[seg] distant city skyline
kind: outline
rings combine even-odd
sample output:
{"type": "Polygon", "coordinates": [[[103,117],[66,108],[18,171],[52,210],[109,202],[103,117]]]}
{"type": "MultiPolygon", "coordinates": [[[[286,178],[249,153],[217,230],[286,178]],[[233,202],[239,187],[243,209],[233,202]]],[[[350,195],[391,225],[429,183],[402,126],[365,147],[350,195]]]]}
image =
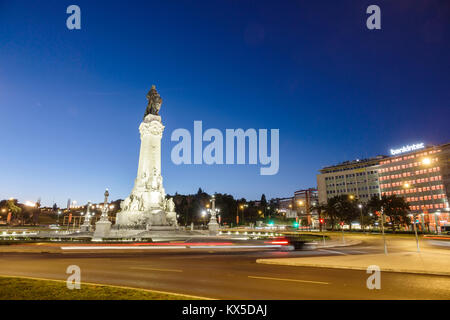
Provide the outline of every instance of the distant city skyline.
{"type": "Polygon", "coordinates": [[[167,194],[193,194],[201,187],[207,193],[219,192],[258,201],[263,193],[269,198],[292,196],[294,191],[316,186],[316,176],[321,168],[345,161],[390,154],[390,150],[417,143],[442,144],[450,141],[449,117],[450,83],[449,65],[449,11],[444,1],[390,2],[381,0],[382,30],[367,30],[366,23],[368,1],[356,2],[348,0],[324,5],[311,1],[299,2],[231,1],[158,3],[131,1],[126,3],[82,0],[76,3],[82,10],[81,30],[67,30],[66,23],[68,2],[60,1],[31,2],[21,1],[0,1],[0,108],[1,116],[0,199],[18,198],[20,202],[42,200],[42,205],[66,207],[68,197],[84,205],[87,201],[102,202],[104,188],[109,188],[110,200],[123,199],[129,194],[136,176],[140,142],[138,127],[146,108],[146,95],[152,84],[156,85],[163,100],[160,114],[166,127],[162,139],[162,174],[167,194]],[[272,176],[260,176],[260,165],[175,165],[171,160],[171,133],[180,127],[192,131],[196,120],[202,121],[205,129],[279,129],[279,172],[272,176]]]}

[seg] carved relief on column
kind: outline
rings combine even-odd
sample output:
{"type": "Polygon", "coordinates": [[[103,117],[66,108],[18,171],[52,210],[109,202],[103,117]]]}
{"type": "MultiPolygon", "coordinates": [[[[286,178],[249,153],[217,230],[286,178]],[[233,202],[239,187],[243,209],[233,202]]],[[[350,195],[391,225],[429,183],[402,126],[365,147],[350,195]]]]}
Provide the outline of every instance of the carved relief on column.
{"type": "Polygon", "coordinates": [[[145,135],[149,135],[149,134],[158,136],[162,139],[162,134],[164,130],[164,126],[158,121],[153,121],[149,122],[142,122],[139,128],[140,133],[142,139],[145,135]]]}

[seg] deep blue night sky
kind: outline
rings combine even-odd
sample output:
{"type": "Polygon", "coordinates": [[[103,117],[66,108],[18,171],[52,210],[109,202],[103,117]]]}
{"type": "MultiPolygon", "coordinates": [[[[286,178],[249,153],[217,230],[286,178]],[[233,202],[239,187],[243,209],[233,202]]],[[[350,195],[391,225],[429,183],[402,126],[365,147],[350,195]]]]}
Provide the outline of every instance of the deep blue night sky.
{"type": "Polygon", "coordinates": [[[21,201],[41,199],[44,205],[58,204],[64,207],[68,198],[84,204],[87,200],[100,201],[105,187],[109,187],[112,199],[125,198],[131,190],[136,175],[140,140],[138,128],[146,107],[145,94],[155,83],[164,101],[161,112],[166,129],[163,138],[163,176],[166,193],[195,193],[200,186],[207,192],[221,192],[251,199],[260,198],[262,192],[269,198],[291,196],[296,189],[316,186],[316,174],[321,167],[342,161],[388,153],[390,148],[423,141],[432,144],[449,142],[450,60],[450,6],[448,1],[423,0],[385,1],[247,1],[243,0],[207,1],[0,1],[0,199],[15,197],[21,201]],[[203,120],[203,128],[257,128],[280,128],[280,170],[276,176],[259,176],[259,165],[209,166],[173,165],[169,157],[175,142],[170,141],[171,132],[177,128],[193,129],[193,120],[203,120]],[[66,28],[66,7],[72,4],[81,6],[82,30],[72,32],[66,28]],[[369,31],[366,27],[366,7],[374,3],[381,7],[382,30],[369,31]]]}

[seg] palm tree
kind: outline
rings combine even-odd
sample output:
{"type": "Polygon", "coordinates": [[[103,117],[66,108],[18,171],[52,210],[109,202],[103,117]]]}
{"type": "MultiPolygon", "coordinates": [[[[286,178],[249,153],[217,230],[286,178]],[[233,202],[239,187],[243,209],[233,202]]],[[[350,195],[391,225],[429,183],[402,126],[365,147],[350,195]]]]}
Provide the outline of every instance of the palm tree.
{"type": "Polygon", "coordinates": [[[336,206],[335,206],[337,199],[338,198],[334,197],[330,199],[329,199],[327,203],[324,206],[323,204],[323,209],[325,213],[325,214],[329,220],[331,225],[331,229],[334,231],[335,226],[336,222],[338,219],[338,214],[336,206]]]}
{"type": "Polygon", "coordinates": [[[329,204],[334,207],[334,211],[337,218],[341,221],[349,224],[351,230],[351,224],[354,219],[358,217],[359,213],[357,206],[357,199],[352,199],[347,195],[341,195],[330,198],[329,204]]]}
{"type": "Polygon", "coordinates": [[[13,199],[11,199],[7,201],[7,209],[9,213],[10,211],[12,216],[11,219],[11,221],[13,217],[18,217],[18,215],[22,212],[22,208],[21,208],[15,204],[15,200],[13,199]]]}

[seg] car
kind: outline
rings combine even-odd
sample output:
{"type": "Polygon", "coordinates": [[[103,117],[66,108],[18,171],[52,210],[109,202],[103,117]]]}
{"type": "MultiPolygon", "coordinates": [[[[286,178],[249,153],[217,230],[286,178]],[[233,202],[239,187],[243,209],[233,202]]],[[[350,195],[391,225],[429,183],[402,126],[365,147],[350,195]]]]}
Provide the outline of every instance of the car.
{"type": "Polygon", "coordinates": [[[446,226],[441,226],[441,233],[450,235],[450,225],[444,225],[446,226]]]}

